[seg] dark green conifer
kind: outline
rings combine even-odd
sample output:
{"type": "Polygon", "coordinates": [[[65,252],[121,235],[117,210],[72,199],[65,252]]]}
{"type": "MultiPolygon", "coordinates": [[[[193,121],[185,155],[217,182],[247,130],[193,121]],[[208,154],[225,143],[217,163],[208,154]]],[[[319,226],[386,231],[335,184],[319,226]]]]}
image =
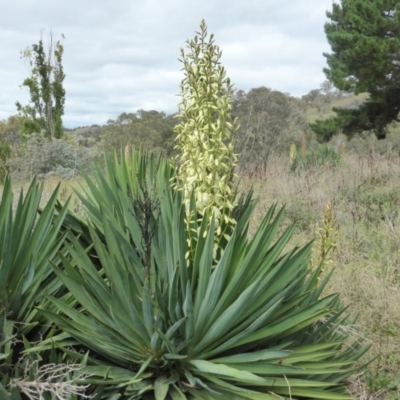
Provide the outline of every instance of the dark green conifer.
{"type": "Polygon", "coordinates": [[[388,124],[394,121],[399,121],[398,116],[400,109],[400,4],[397,0],[341,0],[340,4],[334,3],[331,11],[326,13],[330,21],[325,24],[325,32],[332,50],[331,54],[323,54],[327,59],[328,68],[323,69],[327,77],[338,89],[346,92],[358,94],[363,93],[369,93],[369,99],[357,109],[349,109],[333,108],[337,115],[324,121],[318,121],[311,126],[320,141],[328,141],[335,133],[342,132],[349,137],[363,131],[373,131],[379,139],[385,138],[388,124]]]}

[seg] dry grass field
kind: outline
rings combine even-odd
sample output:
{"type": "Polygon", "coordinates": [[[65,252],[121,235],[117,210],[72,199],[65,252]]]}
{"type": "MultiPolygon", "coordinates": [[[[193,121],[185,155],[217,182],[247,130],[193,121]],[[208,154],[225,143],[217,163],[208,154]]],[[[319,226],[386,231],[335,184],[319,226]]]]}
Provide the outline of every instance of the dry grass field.
{"type": "Polygon", "coordinates": [[[400,399],[400,156],[389,149],[381,149],[382,145],[371,138],[368,145],[368,150],[360,153],[354,149],[346,149],[346,144],[341,146],[341,161],[336,165],[311,166],[291,172],[289,158],[271,157],[264,171],[241,180],[241,190],[247,191],[252,185],[259,200],[253,219],[252,231],[273,202],[286,206],[286,223],[297,223],[296,235],[291,244],[302,245],[315,238],[316,224],[320,226],[325,205],[331,200],[339,231],[336,250],[332,254],[332,265],[334,272],[329,290],[340,293],[343,302],[349,305],[349,313],[359,316],[354,329],[354,335],[362,335],[372,347],[366,358],[375,360],[370,364],[368,373],[362,377],[354,377],[352,390],[355,399],[400,399]]]}

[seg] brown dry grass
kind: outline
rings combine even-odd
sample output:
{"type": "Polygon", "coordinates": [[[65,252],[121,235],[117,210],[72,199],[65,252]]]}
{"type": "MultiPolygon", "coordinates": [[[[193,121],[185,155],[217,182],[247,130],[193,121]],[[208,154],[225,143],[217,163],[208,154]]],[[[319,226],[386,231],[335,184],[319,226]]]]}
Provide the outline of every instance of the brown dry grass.
{"type": "MultiPolygon", "coordinates": [[[[41,202],[41,206],[44,206],[54,192],[58,184],[60,184],[59,195],[60,202],[66,202],[69,198],[69,209],[75,214],[81,214],[82,210],[80,201],[75,192],[75,190],[80,191],[81,186],[84,182],[84,178],[79,178],[68,180],[64,180],[55,176],[43,180],[39,180],[39,183],[43,185],[43,190],[41,202]]],[[[12,186],[15,206],[22,189],[24,194],[26,194],[31,182],[12,181],[12,186]]],[[[0,188],[0,197],[3,192],[3,185],[0,188]]]]}
{"type": "Polygon", "coordinates": [[[313,167],[289,172],[289,152],[286,158],[281,156],[270,158],[265,172],[240,181],[242,190],[248,190],[251,185],[260,199],[253,217],[252,233],[270,205],[275,202],[286,207],[286,223],[296,222],[297,230],[291,244],[302,245],[314,238],[316,223],[321,221],[325,205],[331,199],[339,226],[338,249],[332,256],[335,272],[331,281],[330,291],[339,292],[344,303],[349,305],[349,311],[353,314],[358,314],[357,330],[372,346],[367,358],[377,358],[370,366],[367,375],[353,378],[352,393],[355,399],[395,400],[400,398],[400,176],[400,155],[378,152],[373,146],[362,154],[352,149],[344,151],[342,145],[341,163],[335,167],[313,167]]]}
{"type": "Polygon", "coordinates": [[[353,108],[357,107],[365,101],[368,97],[368,93],[363,93],[358,95],[351,95],[345,96],[339,99],[335,99],[332,104],[325,104],[322,108],[318,109],[317,107],[309,106],[306,112],[306,118],[308,122],[313,122],[318,119],[323,119],[331,117],[337,115],[332,111],[332,107],[345,108],[353,108]]]}

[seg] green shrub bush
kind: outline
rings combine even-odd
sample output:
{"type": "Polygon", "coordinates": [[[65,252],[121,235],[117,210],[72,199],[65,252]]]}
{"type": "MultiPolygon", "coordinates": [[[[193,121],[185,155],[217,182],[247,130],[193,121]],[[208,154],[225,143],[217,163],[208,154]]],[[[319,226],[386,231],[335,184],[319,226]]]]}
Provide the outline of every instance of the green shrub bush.
{"type": "Polygon", "coordinates": [[[31,135],[24,146],[20,155],[9,160],[7,163],[10,172],[15,179],[31,179],[35,176],[42,178],[46,178],[53,175],[59,176],[63,179],[67,179],[77,175],[83,170],[88,170],[93,160],[97,154],[90,149],[79,147],[63,139],[54,139],[50,141],[41,135],[31,135]]]}

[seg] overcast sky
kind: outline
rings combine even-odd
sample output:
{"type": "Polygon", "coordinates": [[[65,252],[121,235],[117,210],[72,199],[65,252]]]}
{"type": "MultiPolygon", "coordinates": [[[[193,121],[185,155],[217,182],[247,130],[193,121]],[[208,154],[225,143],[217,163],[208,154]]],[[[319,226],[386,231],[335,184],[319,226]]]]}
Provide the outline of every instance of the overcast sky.
{"type": "Polygon", "coordinates": [[[16,113],[15,101],[19,101],[25,105],[29,99],[28,90],[19,87],[30,72],[20,56],[20,51],[39,41],[42,31],[45,43],[51,28],[58,39],[65,34],[63,63],[66,76],[64,83],[66,94],[64,125],[69,128],[80,126],[105,123],[110,118],[114,119],[123,112],[134,112],[140,109],[163,111],[169,114],[177,111],[179,84],[182,78],[181,65],[177,59],[187,39],[193,38],[201,20],[205,18],[209,33],[214,33],[216,42],[223,51],[222,62],[236,89],[249,90],[263,85],[298,97],[320,86],[325,79],[322,69],[326,64],[322,53],[331,51],[322,28],[327,19],[325,13],[332,8],[332,0],[112,0],[0,0],[1,9],[0,18],[0,120],[16,113]]]}

